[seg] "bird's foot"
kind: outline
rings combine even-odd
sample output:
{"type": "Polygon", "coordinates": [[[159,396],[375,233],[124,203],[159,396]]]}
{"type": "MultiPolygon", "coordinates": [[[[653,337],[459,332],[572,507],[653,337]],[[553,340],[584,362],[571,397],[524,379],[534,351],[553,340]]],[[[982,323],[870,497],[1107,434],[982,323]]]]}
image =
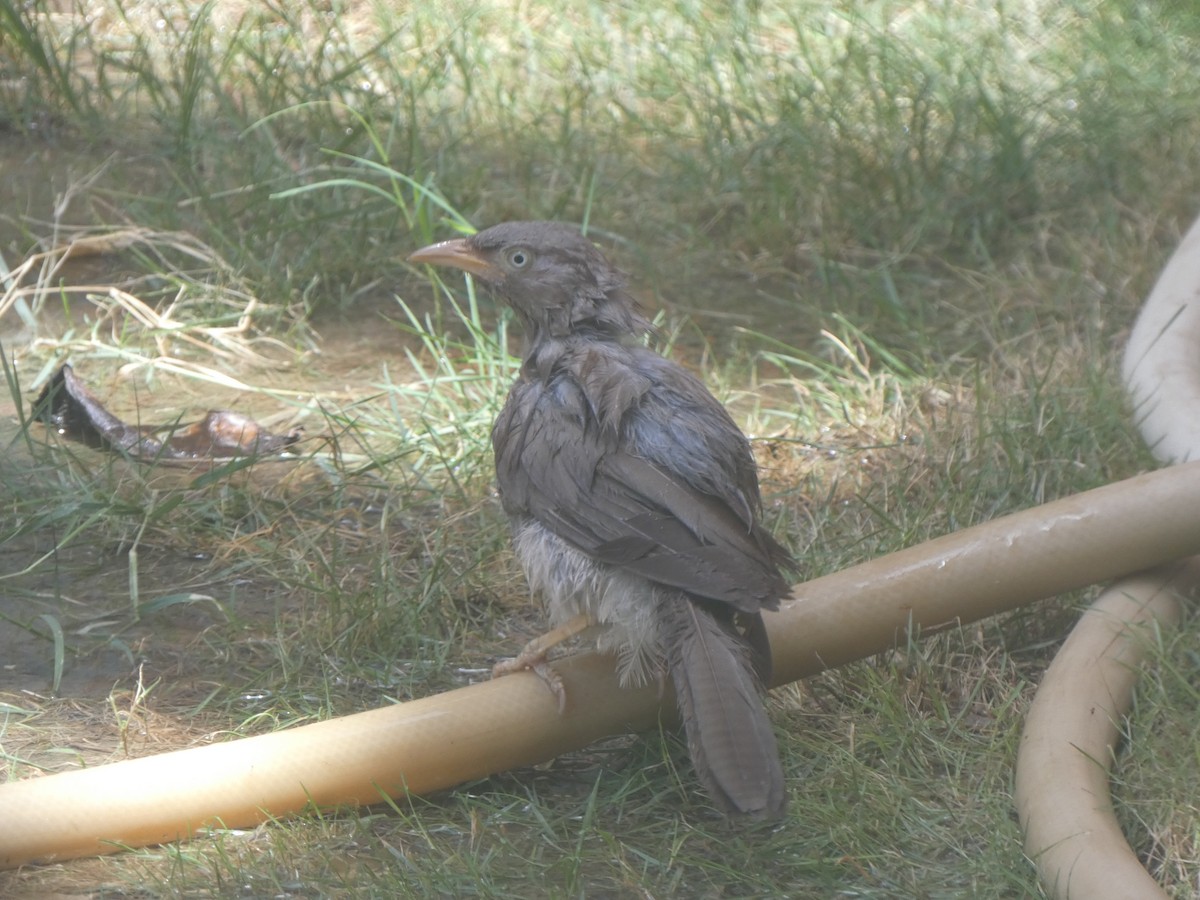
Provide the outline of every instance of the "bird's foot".
{"type": "Polygon", "coordinates": [[[499,661],[493,667],[493,678],[527,670],[537,675],[547,686],[556,697],[559,714],[566,711],[566,691],[561,676],[548,664],[547,655],[554,647],[580,634],[593,624],[591,618],[585,614],[579,614],[560,626],[529,641],[516,657],[499,661]]]}
{"type": "Polygon", "coordinates": [[[556,697],[559,715],[566,711],[566,691],[560,675],[554,670],[546,659],[545,651],[539,649],[529,654],[529,645],[517,657],[498,661],[492,668],[493,679],[521,671],[529,671],[538,676],[556,697]]]}

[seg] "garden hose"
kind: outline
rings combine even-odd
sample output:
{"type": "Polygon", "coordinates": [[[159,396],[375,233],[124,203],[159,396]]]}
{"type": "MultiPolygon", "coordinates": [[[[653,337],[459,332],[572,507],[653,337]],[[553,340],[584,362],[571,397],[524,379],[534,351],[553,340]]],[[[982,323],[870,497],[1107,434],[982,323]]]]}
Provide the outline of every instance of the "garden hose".
{"type": "Polygon", "coordinates": [[[1119,720],[1130,709],[1139,663],[1156,627],[1176,625],[1181,613],[1180,595],[1192,590],[1200,577],[1200,556],[1120,581],[1105,591],[1085,612],[1047,670],[1027,715],[1018,755],[1015,794],[1027,851],[1037,866],[1044,886],[1053,897],[1147,900],[1167,896],[1140,863],[1121,832],[1112,807],[1109,776],[1120,735],[1119,720]]]}
{"type": "MultiPolygon", "coordinates": [[[[204,829],[245,827],[307,808],[378,802],[385,796],[428,793],[511,768],[539,763],[608,735],[652,727],[662,705],[656,685],[638,690],[619,689],[610,658],[582,653],[557,662],[569,705],[560,716],[555,697],[538,677],[526,672],[375,710],[272,733],[0,785],[0,866],[55,860],[183,839],[204,829]]],[[[1060,592],[1200,552],[1200,461],[1119,482],[993,521],[797,586],[796,598],[766,618],[779,684],[886,649],[914,635],[975,620],[1060,592]]]]}
{"type": "MultiPolygon", "coordinates": [[[[1027,852],[1037,866],[1042,883],[1055,898],[1150,898],[1167,896],[1144,869],[1121,832],[1114,813],[1108,781],[1120,735],[1119,722],[1129,711],[1139,670],[1157,628],[1176,624],[1181,614],[1180,599],[1200,586],[1200,560],[1191,559],[1120,581],[1105,591],[1079,621],[1047,671],[1028,714],[1017,761],[1015,796],[1027,852]]],[[[1126,347],[1122,373],[1134,405],[1134,419],[1150,450],[1168,464],[1200,459],[1200,223],[1198,217],[1172,255],[1143,306],[1126,347]]]]}

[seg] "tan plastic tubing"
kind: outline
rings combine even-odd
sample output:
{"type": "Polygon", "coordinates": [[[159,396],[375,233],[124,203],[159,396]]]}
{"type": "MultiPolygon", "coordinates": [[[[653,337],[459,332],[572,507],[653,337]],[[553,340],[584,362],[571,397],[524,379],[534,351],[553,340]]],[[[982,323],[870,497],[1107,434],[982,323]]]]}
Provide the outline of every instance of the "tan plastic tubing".
{"type": "MultiPolygon", "coordinates": [[[[66,858],[183,839],[206,827],[244,827],[307,807],[377,802],[382,794],[429,793],[510,768],[542,762],[608,734],[654,727],[661,706],[656,689],[618,690],[609,660],[586,653],[555,664],[565,680],[569,709],[559,716],[554,697],[536,677],[522,673],[386,708],[279,732],[0,785],[0,866],[66,858]]],[[[767,620],[779,684],[904,643],[906,633],[926,633],[984,617],[1037,599],[1200,552],[1200,462],[1196,463],[1120,482],[974,527],[798,586],[795,599],[767,620]]]]}
{"type": "MultiPolygon", "coordinates": [[[[1134,688],[1154,628],[1175,625],[1181,614],[1181,598],[1200,586],[1200,559],[1194,558],[1118,582],[1103,593],[1080,620],[1046,672],[1027,717],[1017,761],[1015,798],[1029,856],[1036,862],[1042,883],[1053,897],[1110,900],[1166,897],[1126,842],[1113,811],[1109,778],[1120,736],[1119,722],[1131,707],[1134,688]]],[[[1136,423],[1150,449],[1165,463],[1200,459],[1200,222],[1198,218],[1169,260],[1141,310],[1127,345],[1123,366],[1124,382],[1133,400],[1136,423]]]]}
{"type": "Polygon", "coordinates": [[[1048,668],[1027,717],[1018,755],[1015,794],[1027,852],[1034,860],[1045,888],[1055,898],[1151,900],[1168,896],[1142,866],[1119,827],[1112,807],[1109,774],[1120,737],[1119,721],[1130,708],[1141,662],[1154,627],[1176,625],[1181,613],[1180,594],[1192,590],[1200,577],[1200,556],[1125,579],[1105,591],[1084,614],[1048,668]]]}
{"type": "Polygon", "coordinates": [[[1123,378],[1134,403],[1134,420],[1151,450],[1161,461],[1178,463],[1200,458],[1200,221],[1199,217],[1190,228],[1166,265],[1140,312],[1127,344],[1123,362],[1123,378]]]}

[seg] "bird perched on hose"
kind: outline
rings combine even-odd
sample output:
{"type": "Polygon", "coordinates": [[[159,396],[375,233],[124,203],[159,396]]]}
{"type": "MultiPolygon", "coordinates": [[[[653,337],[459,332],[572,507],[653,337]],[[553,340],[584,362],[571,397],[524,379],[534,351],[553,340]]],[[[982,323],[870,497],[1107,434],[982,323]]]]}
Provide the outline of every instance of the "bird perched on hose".
{"type": "Polygon", "coordinates": [[[723,407],[696,377],[636,340],[651,327],[626,289],[625,278],[577,228],[554,222],[508,222],[466,237],[431,245],[412,254],[410,261],[461,268],[491,285],[513,308],[526,334],[522,368],[492,431],[499,492],[512,527],[514,546],[532,589],[544,596],[554,629],[497,671],[532,668],[555,680],[545,664],[546,651],[565,638],[596,626],[598,650],[616,653],[621,684],[640,684],[670,673],[696,773],[722,810],[759,819],[776,818],[784,809],[784,785],[777,744],[758,692],[770,673],[770,652],[759,611],[776,608],[790,590],[781,570],[793,567],[789,554],[760,524],[760,491],[749,443],[723,407]]]}

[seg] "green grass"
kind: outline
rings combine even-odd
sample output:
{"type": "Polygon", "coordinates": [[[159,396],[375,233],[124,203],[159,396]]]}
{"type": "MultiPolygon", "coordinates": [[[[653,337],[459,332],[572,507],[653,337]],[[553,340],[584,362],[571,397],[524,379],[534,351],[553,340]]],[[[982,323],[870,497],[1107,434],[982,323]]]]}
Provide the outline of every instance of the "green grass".
{"type": "MultiPolygon", "coordinates": [[[[1191,5],[1124,2],[715,4],[505,3],[104,3],[87,6],[0,1],[0,328],[9,401],[0,432],[0,663],[0,765],[8,778],[184,746],[210,732],[250,734],[434,693],[475,678],[538,628],[492,490],[488,428],[516,371],[509,318],[484,297],[405,266],[403,256],[427,241],[511,217],[583,220],[622,263],[660,322],[662,348],[701,372],[755,440],[771,524],[814,577],[969,525],[1122,478],[1151,464],[1131,426],[1116,367],[1125,331],[1196,204],[1200,17],[1191,5]],[[67,359],[120,415],[161,424],[231,405],[277,428],[305,427],[300,461],[205,472],[142,465],[65,444],[19,417],[54,368],[67,359]]],[[[618,738],[552,763],[376,810],[325,814],[115,857],[0,875],[0,894],[88,889],[168,895],[461,896],[1038,896],[1011,804],[1011,771],[1023,713],[1046,663],[1087,595],[1058,598],[824,674],[771,695],[792,801],[785,828],[743,834],[708,814],[675,734],[618,738]]],[[[1158,723],[1188,720],[1187,654],[1173,645],[1140,696],[1118,802],[1133,844],[1180,897],[1196,885],[1190,732],[1158,723]]]]}

